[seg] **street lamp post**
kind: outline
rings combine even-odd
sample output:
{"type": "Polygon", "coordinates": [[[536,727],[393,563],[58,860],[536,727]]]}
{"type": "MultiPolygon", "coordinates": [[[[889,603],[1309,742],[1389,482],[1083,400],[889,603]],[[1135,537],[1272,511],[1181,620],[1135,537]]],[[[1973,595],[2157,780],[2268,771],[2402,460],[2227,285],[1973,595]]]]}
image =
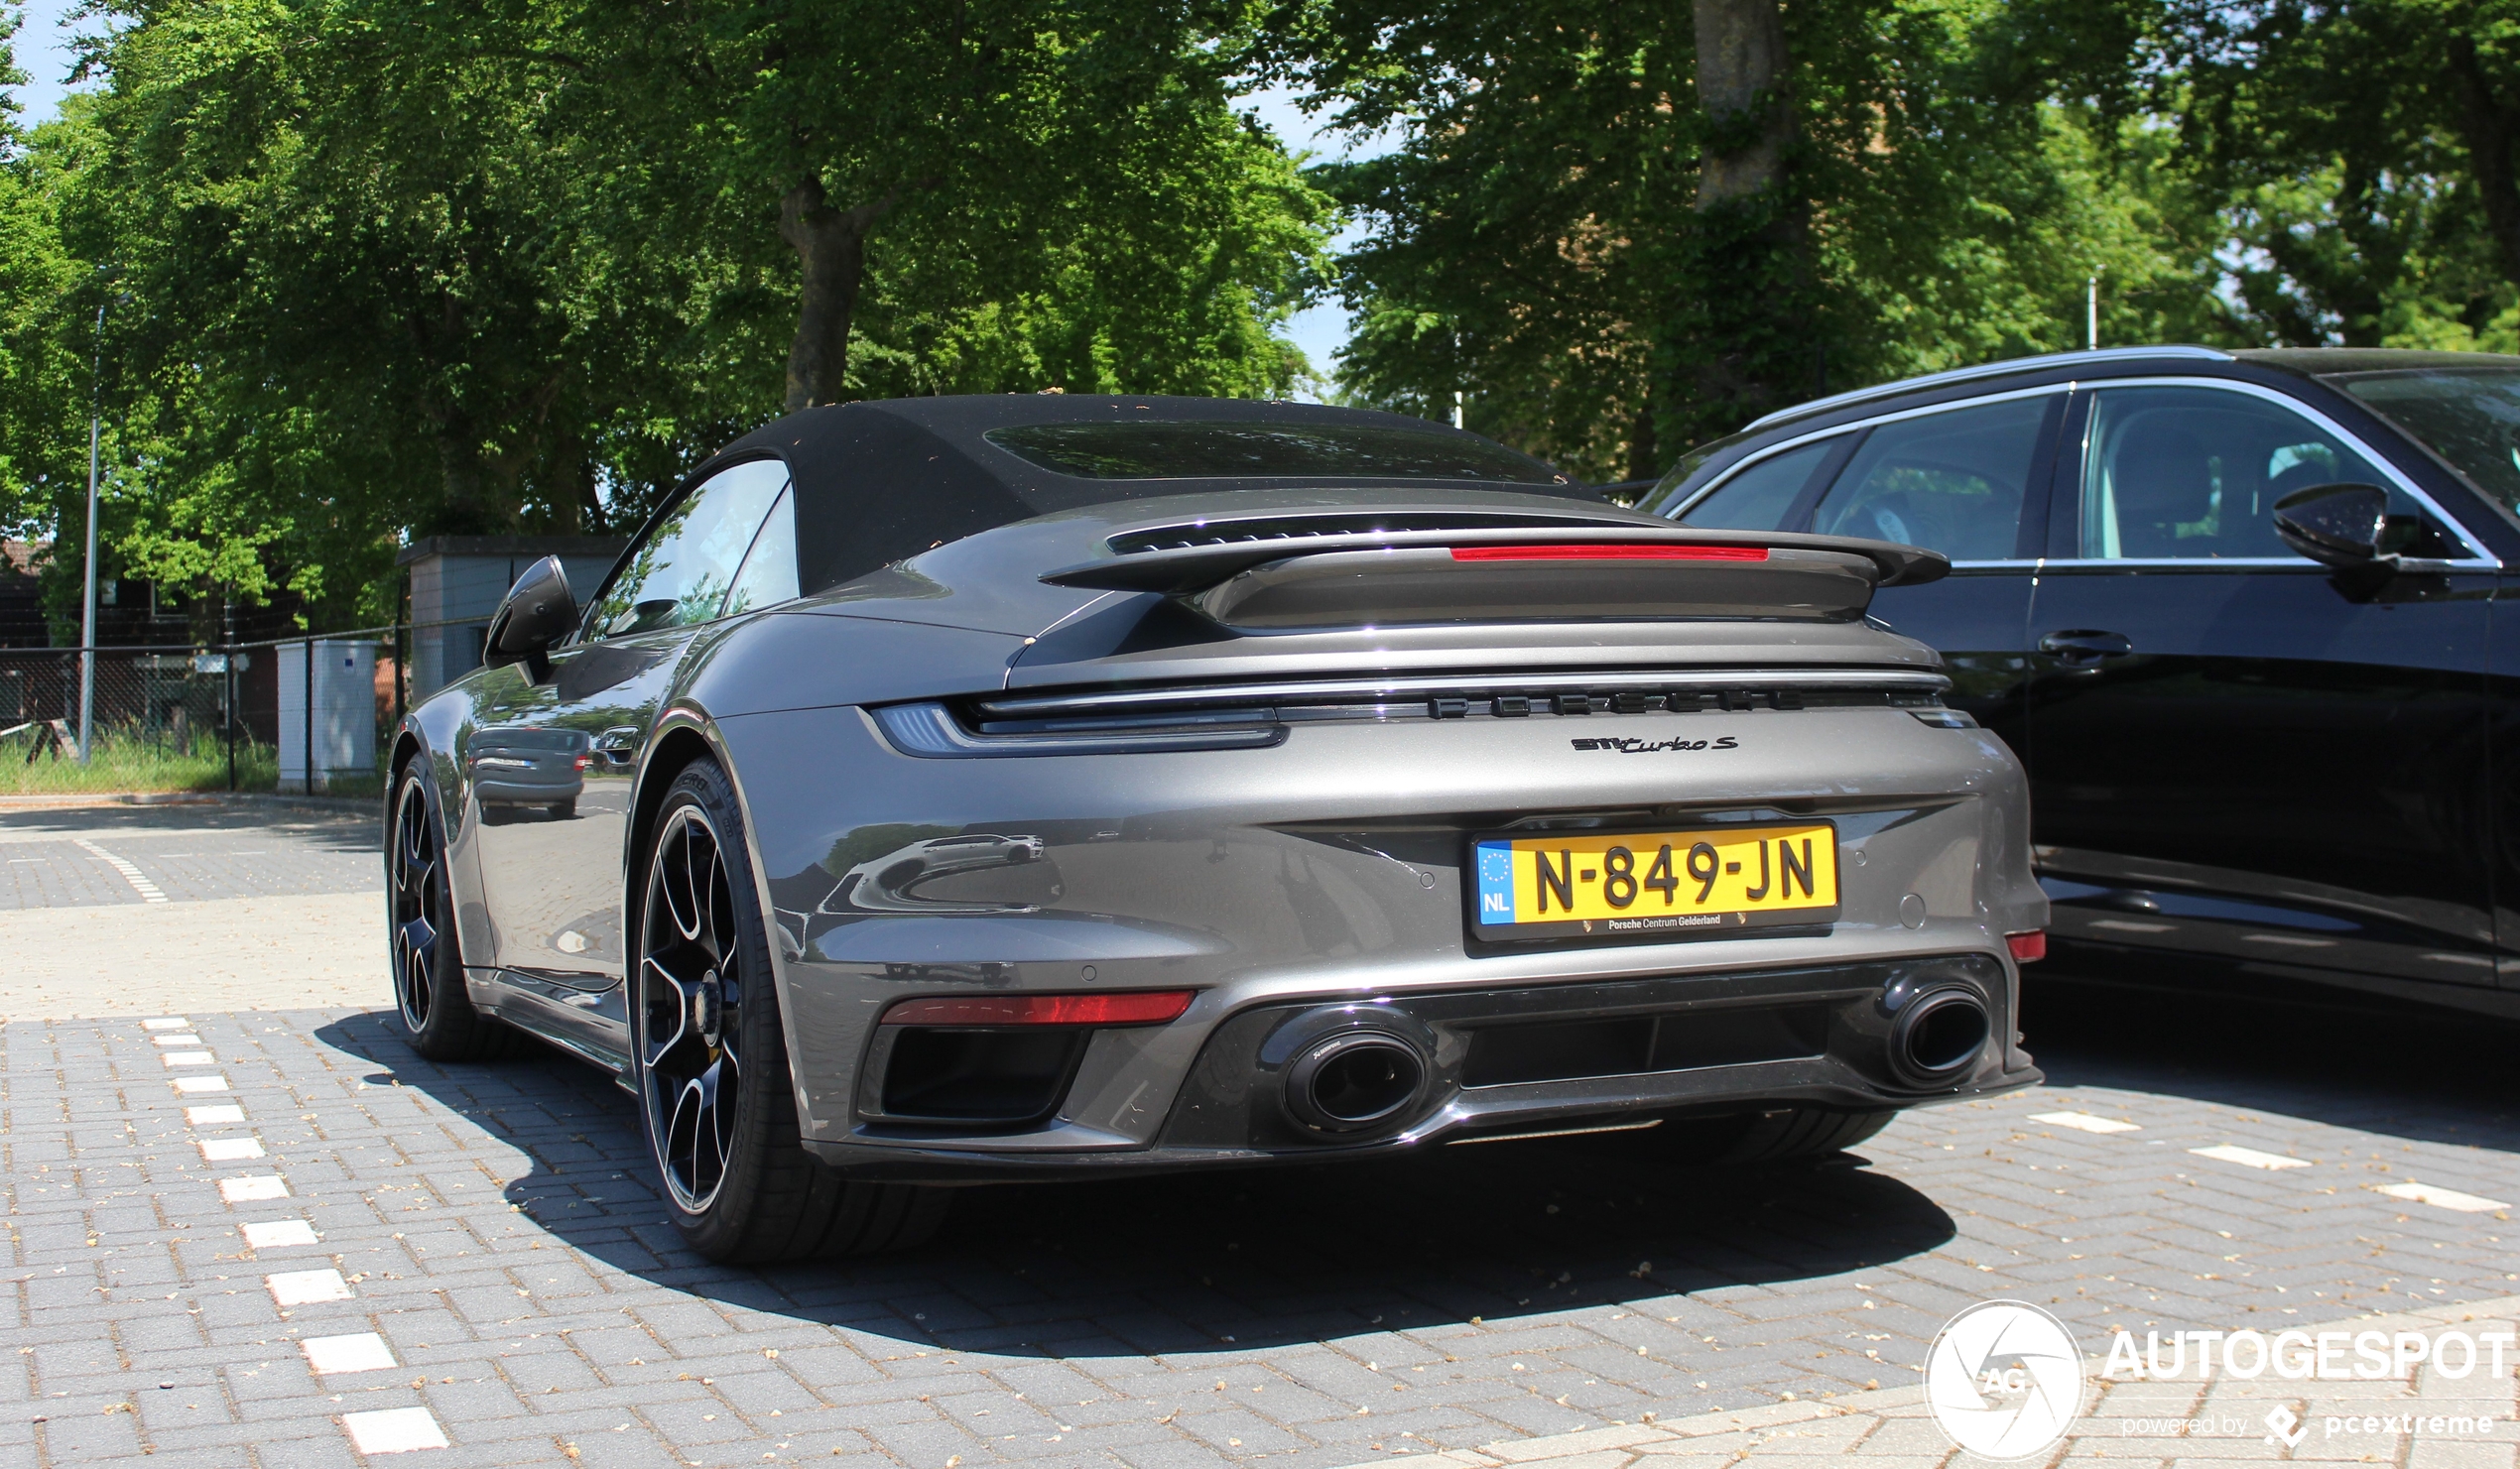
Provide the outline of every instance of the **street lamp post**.
{"type": "Polygon", "coordinates": [[[76,755],[81,766],[89,762],[91,747],[96,637],[99,442],[101,408],[101,335],[107,306],[100,305],[97,316],[91,383],[90,456],[86,508],[79,715],[76,755]]]}

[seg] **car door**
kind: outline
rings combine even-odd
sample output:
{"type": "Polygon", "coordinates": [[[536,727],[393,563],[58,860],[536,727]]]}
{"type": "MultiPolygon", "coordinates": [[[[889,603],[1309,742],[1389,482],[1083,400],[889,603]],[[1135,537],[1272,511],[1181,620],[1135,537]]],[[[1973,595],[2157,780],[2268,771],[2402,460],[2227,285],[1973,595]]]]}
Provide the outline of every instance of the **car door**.
{"type": "Polygon", "coordinates": [[[2252,383],[2153,381],[2098,385],[2077,407],[2075,472],[2061,475],[2049,559],[2036,586],[2030,715],[2036,853],[2061,939],[2164,951],[2403,992],[2409,984],[2492,984],[2488,796],[2483,688],[2493,575],[2453,523],[2372,448],[2306,405],[2252,383]],[[2349,480],[2388,487],[2392,534],[2409,554],[2446,560],[2451,569],[2397,575],[2337,572],[2289,552],[2272,528],[2273,504],[2295,488],[2349,480]]]}
{"type": "Polygon", "coordinates": [[[2025,754],[2026,628],[2037,550],[2044,536],[2051,467],[2069,389],[2061,384],[1902,412],[1780,445],[1747,461],[1679,514],[1686,525],[1726,529],[1812,531],[1926,546],[1952,558],[1953,571],[1940,582],[1881,592],[1871,606],[1875,618],[1942,651],[1954,685],[1952,699],[2025,754]]]}
{"type": "Polygon", "coordinates": [[[635,544],[587,610],[578,640],[551,656],[550,677],[537,684],[521,663],[491,673],[501,725],[475,731],[470,744],[490,748],[514,745],[516,728],[574,732],[587,743],[583,787],[570,808],[481,806],[477,838],[482,886],[503,978],[572,1012],[600,1011],[592,996],[623,978],[622,876],[632,776],[682,654],[704,623],[797,596],[793,500],[784,463],[771,459],[736,464],[701,482],[635,544]]]}

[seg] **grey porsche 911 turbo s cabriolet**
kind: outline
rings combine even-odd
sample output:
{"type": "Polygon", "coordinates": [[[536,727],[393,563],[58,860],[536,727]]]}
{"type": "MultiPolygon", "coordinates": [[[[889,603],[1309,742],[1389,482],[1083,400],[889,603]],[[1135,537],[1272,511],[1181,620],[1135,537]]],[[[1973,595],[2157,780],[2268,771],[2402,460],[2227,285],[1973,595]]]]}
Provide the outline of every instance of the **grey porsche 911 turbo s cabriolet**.
{"type": "Polygon", "coordinates": [[[416,708],[397,734],[387,808],[393,979],[413,1045],[435,1059],[486,1057],[528,1032],[612,1071],[638,1098],[671,1214],[700,1252],[748,1262],[902,1246],[934,1229],[951,1184],[1373,1156],[1437,1145],[1619,1131],[1743,1160],[1830,1152],[1870,1135],[1901,1107],[1989,1095],[2039,1079],[2015,1029],[2018,964],[2039,955],[2048,907],[2030,872],[2023,774],[2002,743],[1946,704],[1938,656],[1865,620],[1873,590],[1942,574],[1935,552],[1837,537],[1698,531],[1613,507],[1544,464],[1479,436],[1392,415],[1301,405],[1159,398],[1005,395],[819,407],[770,424],[704,463],[645,527],[581,611],[555,560],[519,579],[488,632],[489,663],[416,708]],[[545,820],[490,820],[479,749],[582,748],[582,789],[545,820]]]}

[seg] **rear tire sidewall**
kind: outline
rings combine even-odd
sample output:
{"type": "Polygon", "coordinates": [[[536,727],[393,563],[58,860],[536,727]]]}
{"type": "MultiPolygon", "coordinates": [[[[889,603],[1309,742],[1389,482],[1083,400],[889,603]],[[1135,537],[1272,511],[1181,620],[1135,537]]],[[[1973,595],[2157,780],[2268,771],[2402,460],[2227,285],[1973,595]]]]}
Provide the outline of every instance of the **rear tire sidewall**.
{"type": "Polygon", "coordinates": [[[659,1195],[674,1223],[695,1249],[715,1259],[739,1253],[762,1196],[772,1149],[798,1149],[792,1105],[780,1106],[791,1080],[762,907],[749,861],[745,827],[728,780],[716,766],[703,760],[676,776],[643,842],[628,909],[633,938],[627,949],[632,1069],[650,1161],[660,1170],[659,1195]],[[646,927],[652,880],[661,839],[678,812],[690,806],[705,817],[717,841],[733,902],[734,951],[741,968],[740,1068],[733,1113],[733,1142],[718,1188],[700,1209],[688,1209],[665,1183],[660,1141],[665,1125],[644,1061],[648,1046],[640,966],[647,949],[646,927]]]}

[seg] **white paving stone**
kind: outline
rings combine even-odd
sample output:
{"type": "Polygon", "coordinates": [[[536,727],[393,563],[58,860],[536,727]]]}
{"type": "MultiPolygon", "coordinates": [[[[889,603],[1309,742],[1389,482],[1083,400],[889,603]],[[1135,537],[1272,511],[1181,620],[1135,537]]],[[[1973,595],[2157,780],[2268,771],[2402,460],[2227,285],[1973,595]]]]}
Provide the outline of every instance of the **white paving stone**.
{"type": "Polygon", "coordinates": [[[2456,1211],[2471,1213],[2487,1213],[2511,1209],[2512,1204],[2413,1180],[2384,1185],[2371,1185],[2374,1191],[2387,1196],[2456,1211]]]}
{"type": "Polygon", "coordinates": [[[182,1017],[145,1018],[142,1023],[144,1029],[150,1031],[190,1030],[191,1022],[182,1017]]]}
{"type": "Polygon", "coordinates": [[[309,1222],[301,1219],[249,1222],[241,1226],[246,1245],[256,1250],[315,1245],[318,1238],[309,1222]]]}
{"type": "Polygon", "coordinates": [[[266,1277],[266,1283],[279,1306],[289,1306],[351,1298],[351,1287],[337,1270],[322,1269],[310,1271],[277,1273],[266,1277]]]}
{"type": "Polygon", "coordinates": [[[336,1336],[309,1338],[301,1343],[312,1370],[320,1375],[391,1369],[398,1364],[389,1346],[380,1335],[370,1332],[336,1336]]]}
{"type": "Polygon", "coordinates": [[[190,1094],[209,1092],[221,1092],[230,1089],[224,1076],[207,1075],[203,1076],[189,1076],[174,1078],[172,1083],[180,1093],[190,1094]]]}
{"type": "Polygon", "coordinates": [[[448,1439],[430,1411],[423,1407],[348,1413],[341,1418],[355,1448],[365,1455],[448,1447],[448,1439]]]}
{"type": "Polygon", "coordinates": [[[2141,1131],[2139,1125],[2079,1112],[2056,1112],[2030,1115],[2029,1121],[2097,1134],[2108,1134],[2141,1131]]]}
{"type": "Polygon", "coordinates": [[[2275,1170],[2313,1166],[2312,1161],[2275,1155],[2232,1145],[2216,1145],[2211,1147],[2187,1150],[2193,1155],[2260,1169],[2275,1170]]]}
{"type": "Polygon", "coordinates": [[[284,1179],[277,1175],[251,1175],[220,1180],[219,1188],[222,1199],[230,1204],[289,1197],[290,1191],[284,1179]]]}
{"type": "Polygon", "coordinates": [[[233,1104],[192,1105],[186,1108],[187,1123],[195,1126],[244,1122],[244,1114],[241,1107],[233,1104]]]}
{"type": "Polygon", "coordinates": [[[198,1145],[205,1162],[214,1163],[246,1161],[265,1157],[265,1150],[259,1140],[250,1138],[203,1140],[198,1145]]]}
{"type": "Polygon", "coordinates": [[[213,1055],[207,1051],[175,1051],[164,1054],[163,1059],[165,1065],[171,1068],[187,1066],[216,1064],[213,1055]]]}

